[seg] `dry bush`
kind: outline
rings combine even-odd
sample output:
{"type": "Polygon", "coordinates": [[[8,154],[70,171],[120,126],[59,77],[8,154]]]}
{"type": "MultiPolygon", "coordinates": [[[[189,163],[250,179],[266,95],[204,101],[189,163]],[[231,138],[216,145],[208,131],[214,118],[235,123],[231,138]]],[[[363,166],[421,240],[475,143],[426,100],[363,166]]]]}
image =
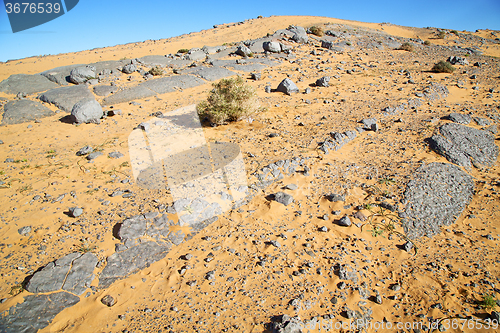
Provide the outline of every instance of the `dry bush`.
{"type": "Polygon", "coordinates": [[[207,117],[212,124],[220,125],[232,121],[237,121],[249,117],[254,114],[263,110],[259,102],[254,88],[246,84],[240,76],[235,78],[223,79],[218,82],[213,84],[214,89],[210,93],[206,101],[202,101],[197,107],[198,115],[207,117]]]}
{"type": "Polygon", "coordinates": [[[159,76],[164,74],[163,70],[158,66],[156,66],[152,68],[148,72],[154,76],[159,76]]]}
{"type": "Polygon", "coordinates": [[[432,69],[433,72],[438,73],[452,73],[455,71],[455,67],[454,67],[448,62],[444,61],[440,61],[434,65],[432,69]]]}
{"type": "Polygon", "coordinates": [[[404,50],[409,52],[413,52],[414,51],[414,47],[413,44],[409,43],[410,42],[406,42],[402,44],[399,48],[399,50],[404,50]]]}
{"type": "Polygon", "coordinates": [[[323,29],[321,27],[315,26],[313,26],[309,28],[309,30],[312,34],[317,36],[320,37],[324,35],[323,29]]]}

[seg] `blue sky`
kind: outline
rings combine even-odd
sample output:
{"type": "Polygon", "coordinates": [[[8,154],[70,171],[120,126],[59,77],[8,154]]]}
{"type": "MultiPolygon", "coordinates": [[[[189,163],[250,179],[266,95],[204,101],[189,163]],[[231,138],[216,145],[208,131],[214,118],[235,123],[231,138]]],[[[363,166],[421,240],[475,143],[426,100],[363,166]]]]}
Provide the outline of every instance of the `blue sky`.
{"type": "MultiPolygon", "coordinates": [[[[259,16],[284,15],[305,15],[322,16],[367,22],[388,22],[399,25],[419,27],[433,27],[473,31],[486,28],[500,31],[500,0],[455,0],[451,1],[427,0],[417,1],[397,0],[335,0],[310,2],[301,0],[271,1],[254,0],[250,1],[149,0],[136,1],[126,0],[80,0],[76,7],[64,15],[42,25],[17,33],[12,33],[3,2],[0,0],[0,61],[4,61],[32,56],[71,52],[153,39],[161,39],[210,28],[215,24],[241,21],[259,16]]],[[[36,0],[18,0],[22,3],[36,0]]]]}

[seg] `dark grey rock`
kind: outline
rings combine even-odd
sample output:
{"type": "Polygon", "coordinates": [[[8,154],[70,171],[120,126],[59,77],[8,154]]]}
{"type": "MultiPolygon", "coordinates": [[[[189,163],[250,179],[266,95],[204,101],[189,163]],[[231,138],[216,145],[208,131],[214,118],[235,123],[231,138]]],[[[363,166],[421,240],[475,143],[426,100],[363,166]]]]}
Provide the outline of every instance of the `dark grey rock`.
{"type": "Polygon", "coordinates": [[[345,215],[347,216],[345,216],[340,219],[339,218],[338,224],[341,226],[351,226],[352,224],[351,220],[350,220],[349,216],[345,215]]]}
{"type": "Polygon", "coordinates": [[[274,53],[280,53],[281,51],[281,46],[279,42],[271,41],[267,41],[263,43],[263,49],[266,51],[274,53]]]}
{"type": "Polygon", "coordinates": [[[146,231],[147,227],[147,223],[145,218],[141,215],[138,215],[124,220],[120,226],[117,235],[119,239],[123,242],[130,240],[134,240],[144,235],[146,231]]]}
{"type": "Polygon", "coordinates": [[[16,305],[1,314],[0,327],[0,332],[13,333],[35,333],[44,328],[51,322],[56,315],[66,308],[70,307],[78,303],[80,299],[76,296],[66,292],[59,292],[46,295],[29,295],[25,297],[23,302],[16,305]]]}
{"type": "Polygon", "coordinates": [[[444,156],[451,162],[466,167],[470,167],[471,162],[475,167],[492,166],[496,161],[498,156],[499,150],[494,141],[494,136],[487,131],[477,129],[453,123],[450,123],[440,126],[439,131],[442,136],[435,134],[429,140],[430,147],[440,154],[444,156]]]}
{"type": "Polygon", "coordinates": [[[68,273],[62,288],[64,290],[79,295],[83,294],[90,285],[95,277],[94,270],[98,262],[98,258],[91,252],[88,252],[73,260],[71,268],[68,273]]]}
{"type": "Polygon", "coordinates": [[[94,93],[98,96],[107,96],[119,90],[120,89],[116,86],[108,85],[98,85],[93,88],[94,93]]]}
{"type": "Polygon", "coordinates": [[[111,158],[116,159],[120,158],[124,156],[121,152],[111,152],[107,155],[111,158]]]}
{"type": "Polygon", "coordinates": [[[122,72],[126,74],[130,74],[134,73],[138,69],[136,65],[132,63],[129,64],[125,65],[124,65],[122,69],[122,72]]]}
{"type": "Polygon", "coordinates": [[[39,99],[45,102],[50,103],[55,105],[62,110],[69,112],[72,110],[74,105],[78,102],[84,99],[93,99],[94,97],[85,85],[78,85],[76,86],[63,87],[50,90],[38,96],[39,99]]]}
{"type": "Polygon", "coordinates": [[[58,87],[58,85],[52,82],[45,77],[38,74],[34,75],[20,74],[14,74],[5,80],[0,83],[0,92],[4,92],[10,94],[14,94],[16,95],[20,93],[30,94],[39,92],[44,91],[58,87]]]}
{"type": "Polygon", "coordinates": [[[105,295],[101,300],[101,303],[109,307],[112,307],[116,302],[116,301],[113,297],[109,295],[105,295]]]}
{"type": "Polygon", "coordinates": [[[73,261],[81,256],[81,253],[75,253],[71,253],[55,261],[50,263],[33,275],[26,285],[26,289],[30,292],[35,293],[52,292],[62,289],[67,275],[71,267],[73,261]]]}
{"type": "Polygon", "coordinates": [[[326,49],[333,50],[335,46],[334,42],[329,40],[322,40],[321,43],[321,47],[326,49]]]}
{"type": "Polygon", "coordinates": [[[298,93],[299,91],[298,87],[296,85],[291,79],[287,78],[285,78],[278,86],[276,90],[280,92],[286,93],[286,94],[290,95],[293,93],[298,93]]]}
{"type": "Polygon", "coordinates": [[[293,196],[290,195],[283,192],[279,192],[275,194],[274,199],[276,201],[286,206],[287,206],[292,203],[294,199],[293,196]]]}
{"type": "Polygon", "coordinates": [[[94,149],[90,146],[87,145],[80,149],[76,154],[78,156],[83,156],[92,153],[94,149]]]}
{"type": "MultiPolygon", "coordinates": [[[[108,105],[115,104],[132,101],[136,99],[141,99],[157,95],[155,92],[142,85],[138,85],[138,86],[123,90],[115,93],[110,96],[106,97],[102,102],[103,105],[108,105]]],[[[146,83],[151,82],[147,81],[146,83]]],[[[156,80],[151,80],[154,81],[156,80]]]]}
{"type": "Polygon", "coordinates": [[[247,46],[243,45],[239,45],[235,53],[239,55],[244,57],[248,57],[252,52],[247,46]]]}
{"type": "Polygon", "coordinates": [[[75,64],[73,65],[63,66],[55,68],[39,73],[45,77],[49,80],[60,85],[68,85],[68,83],[71,83],[70,78],[70,74],[73,69],[79,67],[86,66],[83,64],[75,64]]]}
{"type": "Polygon", "coordinates": [[[328,196],[328,201],[329,199],[332,203],[333,202],[345,201],[345,195],[333,194],[332,194],[328,196]]]}
{"type": "Polygon", "coordinates": [[[96,78],[96,68],[93,66],[81,66],[83,67],[78,67],[74,69],[70,72],[70,81],[76,84],[81,84],[87,82],[88,80],[96,78]]]}
{"type": "Polygon", "coordinates": [[[196,75],[206,80],[211,81],[215,81],[220,79],[223,78],[235,75],[237,74],[225,68],[217,67],[195,67],[197,68],[188,69],[183,72],[183,73],[187,73],[196,75]]]}
{"type": "Polygon", "coordinates": [[[97,158],[98,157],[103,155],[104,154],[100,151],[95,151],[87,155],[87,160],[91,161],[97,158]]]}
{"type": "Polygon", "coordinates": [[[452,113],[448,116],[449,120],[450,120],[456,123],[463,124],[469,124],[471,121],[471,116],[468,114],[454,113],[452,113]]]}
{"type": "Polygon", "coordinates": [[[104,114],[101,106],[95,99],[91,98],[92,99],[84,99],[76,103],[72,109],[71,114],[73,118],[75,123],[79,124],[84,123],[92,123],[99,124],[101,119],[104,114]]]}
{"type": "Polygon", "coordinates": [[[9,102],[4,106],[2,124],[8,125],[11,124],[17,124],[37,120],[41,118],[50,116],[54,114],[54,112],[43,105],[39,103],[30,100],[25,99],[9,102]]]}
{"type": "Polygon", "coordinates": [[[144,268],[155,262],[164,258],[171,249],[171,244],[165,243],[158,244],[154,242],[151,241],[147,242],[142,242],[138,245],[121,252],[113,254],[107,258],[107,264],[99,278],[99,287],[104,288],[109,287],[114,281],[144,268]]]}
{"type": "Polygon", "coordinates": [[[69,208],[69,213],[71,217],[78,217],[83,214],[83,209],[79,207],[71,207],[73,208],[69,208]]]}
{"type": "Polygon", "coordinates": [[[329,87],[330,76],[326,76],[316,80],[315,85],[315,86],[320,87],[329,87]]]}
{"type": "Polygon", "coordinates": [[[468,59],[464,57],[454,56],[450,56],[447,61],[453,65],[457,65],[455,64],[462,65],[469,65],[468,59]]]}
{"type": "Polygon", "coordinates": [[[260,74],[262,73],[252,73],[251,76],[252,79],[255,80],[260,80],[262,75],[260,74]]]}
{"type": "Polygon", "coordinates": [[[407,241],[403,246],[403,247],[406,252],[411,252],[411,250],[412,250],[414,246],[412,242],[411,241],[407,241]]]}
{"type": "Polygon", "coordinates": [[[471,200],[474,192],[474,183],[472,177],[467,174],[458,167],[454,165],[446,163],[432,163],[421,167],[416,172],[414,177],[408,184],[404,194],[405,212],[403,216],[403,223],[404,229],[409,238],[417,238],[425,235],[431,237],[440,232],[440,226],[445,225],[452,225],[471,200]]]}
{"type": "Polygon", "coordinates": [[[491,121],[487,119],[478,117],[473,117],[473,118],[477,125],[482,126],[487,126],[491,124],[491,121]]]}

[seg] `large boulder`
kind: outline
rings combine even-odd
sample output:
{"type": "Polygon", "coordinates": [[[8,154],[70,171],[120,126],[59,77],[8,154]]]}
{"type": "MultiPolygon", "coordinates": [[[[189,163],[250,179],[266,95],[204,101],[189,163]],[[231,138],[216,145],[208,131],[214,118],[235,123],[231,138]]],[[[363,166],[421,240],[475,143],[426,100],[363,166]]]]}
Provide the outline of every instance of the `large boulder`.
{"type": "Polygon", "coordinates": [[[90,99],[85,99],[78,102],[74,105],[71,114],[77,124],[86,123],[94,123],[99,124],[101,119],[103,115],[103,111],[101,106],[96,100],[88,98],[90,99]]]}
{"type": "Polygon", "coordinates": [[[79,84],[84,83],[89,80],[92,79],[96,78],[96,68],[93,66],[85,66],[83,67],[78,67],[72,70],[70,74],[70,81],[76,84],[79,84]]]}
{"type": "Polygon", "coordinates": [[[74,105],[79,101],[86,98],[93,98],[93,95],[85,85],[72,85],[74,86],[63,87],[50,90],[38,96],[39,99],[45,102],[53,104],[60,108],[62,110],[69,112],[72,110],[74,105]]]}
{"type": "Polygon", "coordinates": [[[35,120],[37,120],[40,118],[50,116],[54,114],[54,112],[43,105],[39,103],[29,100],[20,100],[16,101],[12,101],[8,103],[4,106],[4,110],[2,124],[17,124],[35,120]]]}
{"type": "Polygon", "coordinates": [[[269,52],[276,53],[280,53],[281,51],[281,46],[279,42],[271,41],[266,41],[268,42],[264,42],[263,45],[264,50],[269,52]]]}
{"type": "Polygon", "coordinates": [[[287,78],[285,78],[278,86],[276,90],[280,92],[286,93],[286,94],[290,95],[293,93],[298,93],[299,91],[298,87],[296,85],[291,79],[287,78]]]}
{"type": "Polygon", "coordinates": [[[252,51],[246,46],[242,44],[243,45],[238,46],[237,51],[236,49],[236,54],[241,55],[239,56],[247,57],[251,55],[252,53],[252,51]]]}
{"type": "Polygon", "coordinates": [[[131,74],[137,71],[137,66],[133,63],[129,63],[131,64],[127,64],[122,67],[122,72],[125,74],[131,74]]]}
{"type": "Polygon", "coordinates": [[[286,29],[292,33],[292,40],[298,43],[307,43],[308,41],[308,36],[305,29],[303,27],[297,26],[292,26],[286,29]]]}

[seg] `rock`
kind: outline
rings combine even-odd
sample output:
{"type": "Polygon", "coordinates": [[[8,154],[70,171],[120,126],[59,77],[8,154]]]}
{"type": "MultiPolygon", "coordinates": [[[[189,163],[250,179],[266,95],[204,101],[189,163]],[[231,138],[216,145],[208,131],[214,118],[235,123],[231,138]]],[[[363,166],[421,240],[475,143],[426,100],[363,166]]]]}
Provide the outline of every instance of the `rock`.
{"type": "Polygon", "coordinates": [[[72,70],[70,74],[70,81],[76,84],[81,84],[86,82],[90,79],[92,79],[96,78],[96,68],[93,66],[86,66],[84,67],[78,67],[72,70]]]}
{"type": "Polygon", "coordinates": [[[280,53],[281,51],[281,46],[279,42],[269,41],[265,42],[264,41],[263,46],[264,50],[269,52],[276,53],[280,53]]]}
{"type": "Polygon", "coordinates": [[[93,88],[94,93],[98,96],[107,96],[119,90],[120,89],[116,86],[108,85],[98,85],[93,88]]]}
{"type": "Polygon", "coordinates": [[[219,67],[213,66],[215,67],[203,67],[199,67],[193,68],[183,71],[183,73],[187,73],[196,75],[206,80],[210,81],[214,81],[219,80],[222,78],[229,77],[235,75],[236,75],[236,73],[225,68],[219,67]]]}
{"type": "Polygon", "coordinates": [[[101,303],[109,307],[112,307],[116,302],[114,298],[113,297],[109,295],[105,295],[101,300],[101,303]]]}
{"type": "Polygon", "coordinates": [[[130,74],[134,73],[138,69],[136,65],[132,63],[131,63],[124,66],[123,65],[122,72],[126,74],[130,74]]]}
{"type": "Polygon", "coordinates": [[[63,87],[50,90],[38,96],[39,99],[45,102],[50,103],[55,105],[59,108],[64,111],[71,112],[75,104],[80,101],[84,99],[93,99],[94,97],[85,85],[78,85],[76,86],[63,87]]]}
{"type": "Polygon", "coordinates": [[[274,199],[276,201],[286,206],[287,206],[294,201],[293,196],[290,195],[283,192],[279,192],[275,194],[274,199]]]}
{"type": "Polygon", "coordinates": [[[242,44],[243,45],[239,45],[235,53],[243,57],[248,57],[252,52],[249,48],[242,44]]]}
{"type": "Polygon", "coordinates": [[[298,187],[298,185],[291,183],[293,184],[288,184],[286,187],[286,189],[291,190],[296,190],[298,187]]]}
{"type": "Polygon", "coordinates": [[[453,224],[471,200],[474,192],[474,183],[472,177],[467,174],[458,167],[447,163],[432,163],[418,168],[414,177],[408,184],[404,194],[404,203],[406,206],[403,218],[403,223],[404,229],[408,237],[412,239],[426,235],[432,237],[440,232],[440,226],[453,224]]]}
{"type": "Polygon", "coordinates": [[[321,43],[321,47],[326,49],[333,50],[335,48],[335,44],[331,41],[327,40],[322,40],[321,43]]]}
{"type": "Polygon", "coordinates": [[[10,94],[14,94],[16,95],[20,93],[29,94],[35,93],[39,92],[44,91],[58,87],[58,85],[52,82],[45,77],[38,74],[34,75],[20,74],[15,74],[10,76],[5,80],[0,83],[0,92],[4,92],[10,94]]]}
{"type": "Polygon", "coordinates": [[[69,215],[72,217],[78,217],[83,214],[83,209],[79,207],[71,207],[73,208],[69,208],[69,215]]]}
{"type": "Polygon", "coordinates": [[[8,125],[13,124],[17,124],[37,120],[41,118],[50,116],[54,114],[54,112],[48,108],[41,104],[27,99],[22,100],[14,101],[9,102],[4,106],[2,124],[8,125]]]}
{"type": "Polygon", "coordinates": [[[81,298],[66,292],[60,292],[47,295],[29,295],[25,297],[23,302],[17,304],[1,314],[2,318],[0,325],[0,331],[4,332],[35,333],[48,326],[55,316],[66,308],[73,306],[79,302],[81,298]]]}
{"type": "Polygon", "coordinates": [[[468,125],[471,121],[471,116],[467,114],[453,113],[451,113],[448,117],[448,119],[456,123],[468,125]]]}
{"type": "Polygon", "coordinates": [[[204,60],[206,57],[206,53],[200,49],[196,48],[195,49],[191,49],[185,56],[185,59],[193,61],[197,61],[204,60]]]}
{"type": "Polygon", "coordinates": [[[121,152],[111,152],[108,154],[109,158],[116,159],[120,158],[124,156],[121,152]]]}
{"type": "Polygon", "coordinates": [[[298,87],[296,85],[293,81],[288,78],[285,78],[278,86],[276,90],[280,92],[286,93],[286,94],[290,95],[293,93],[298,93],[299,91],[298,87]]]}
{"type": "Polygon", "coordinates": [[[377,119],[375,118],[368,118],[362,120],[361,123],[363,125],[363,129],[368,130],[377,131],[378,129],[377,119]]]}
{"type": "Polygon", "coordinates": [[[403,246],[404,250],[409,253],[413,248],[414,246],[412,242],[411,241],[407,241],[403,246]]]}
{"type": "Polygon", "coordinates": [[[306,326],[300,319],[299,317],[295,317],[291,318],[287,315],[282,315],[279,319],[272,324],[272,333],[302,333],[306,326]]]}
{"type": "Polygon", "coordinates": [[[433,101],[448,97],[449,91],[444,85],[437,83],[432,82],[429,86],[428,86],[424,89],[423,94],[425,97],[432,101],[433,101]]]}
{"type": "Polygon", "coordinates": [[[159,242],[145,241],[124,251],[113,254],[107,258],[107,264],[99,278],[99,287],[104,288],[108,287],[116,280],[144,268],[157,261],[163,259],[170,250],[172,245],[164,242],[159,242]]]}
{"type": "Polygon", "coordinates": [[[271,86],[267,85],[265,87],[265,92],[267,93],[271,93],[272,89],[271,86]]]}
{"type": "Polygon", "coordinates": [[[83,99],[75,104],[71,112],[72,117],[73,116],[74,120],[77,124],[86,123],[92,123],[99,124],[101,119],[104,114],[102,108],[98,102],[94,99],[83,99]]]}
{"type": "Polygon", "coordinates": [[[262,75],[260,74],[262,73],[251,73],[251,77],[252,79],[258,81],[256,80],[260,80],[262,75]]]}
{"type": "Polygon", "coordinates": [[[148,81],[138,86],[123,90],[115,93],[110,96],[105,98],[102,102],[103,105],[117,104],[118,103],[133,101],[133,100],[138,99],[150,97],[156,95],[156,92],[152,91],[143,85],[150,82],[156,81],[161,79],[154,80],[148,81]]]}
{"type": "Polygon", "coordinates": [[[88,252],[75,259],[72,263],[71,269],[67,275],[62,289],[73,293],[77,295],[82,295],[90,285],[94,278],[94,270],[98,262],[98,258],[91,252],[88,252]]]}
{"type": "Polygon", "coordinates": [[[97,158],[98,157],[103,155],[104,154],[100,151],[97,151],[93,152],[87,155],[87,157],[86,157],[88,161],[91,161],[97,158]]]}
{"type": "Polygon", "coordinates": [[[471,162],[475,167],[488,166],[492,166],[496,161],[498,156],[499,150],[494,141],[494,137],[490,132],[469,127],[453,123],[449,123],[441,126],[438,130],[442,136],[435,134],[428,140],[431,148],[440,154],[447,158],[447,160],[458,165],[470,168],[471,162]]]}
{"type": "Polygon", "coordinates": [[[30,232],[31,234],[32,228],[31,226],[24,226],[26,227],[22,227],[18,229],[18,233],[22,236],[26,236],[29,235],[30,232]]]}
{"type": "Polygon", "coordinates": [[[292,33],[292,40],[298,43],[307,43],[308,41],[308,36],[305,29],[303,27],[297,26],[292,26],[287,29],[287,30],[292,33]]]}
{"type": "Polygon", "coordinates": [[[345,195],[334,194],[330,194],[332,195],[327,196],[328,200],[332,202],[336,202],[343,201],[341,202],[345,201],[345,195]]]}
{"type": "Polygon", "coordinates": [[[89,154],[93,152],[93,148],[91,146],[87,145],[82,148],[75,154],[78,156],[83,156],[89,154]]]}
{"type": "Polygon", "coordinates": [[[467,58],[463,57],[454,56],[450,56],[447,61],[453,65],[457,65],[455,64],[462,65],[469,65],[467,58]]]}
{"type": "Polygon", "coordinates": [[[352,223],[349,217],[347,215],[345,216],[340,219],[339,218],[338,224],[341,226],[351,226],[352,224],[352,223]]]}
{"type": "Polygon", "coordinates": [[[316,80],[315,85],[317,87],[329,87],[330,76],[326,76],[316,80]]]}

